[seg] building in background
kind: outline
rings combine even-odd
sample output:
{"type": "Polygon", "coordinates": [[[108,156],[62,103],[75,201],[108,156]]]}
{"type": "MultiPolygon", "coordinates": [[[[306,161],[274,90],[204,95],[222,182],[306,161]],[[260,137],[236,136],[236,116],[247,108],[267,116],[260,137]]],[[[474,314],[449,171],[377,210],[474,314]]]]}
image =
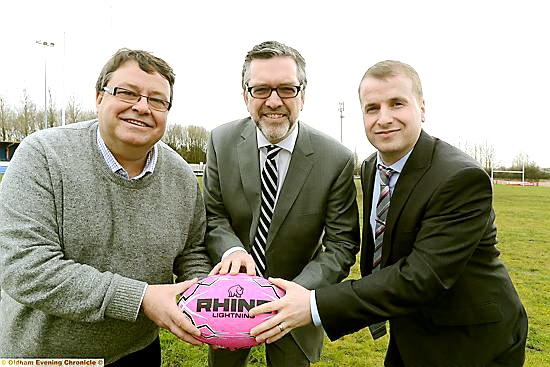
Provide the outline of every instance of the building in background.
{"type": "Polygon", "coordinates": [[[3,174],[7,168],[8,164],[12,157],[19,144],[20,143],[12,142],[7,142],[3,141],[1,142],[0,143],[0,174],[3,174]]]}

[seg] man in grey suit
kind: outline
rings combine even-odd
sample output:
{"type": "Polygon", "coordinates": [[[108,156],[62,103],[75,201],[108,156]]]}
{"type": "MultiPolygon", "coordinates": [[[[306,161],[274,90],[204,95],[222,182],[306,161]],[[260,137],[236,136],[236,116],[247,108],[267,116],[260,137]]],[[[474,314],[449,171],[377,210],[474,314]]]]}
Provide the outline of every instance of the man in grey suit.
{"type": "Polygon", "coordinates": [[[294,328],[312,323],[322,326],[330,339],[334,340],[368,326],[375,337],[383,334],[378,327],[389,319],[390,337],[384,365],[388,367],[417,366],[428,367],[521,366],[524,362],[528,322],[525,310],[504,265],[499,258],[490,178],[476,161],[460,150],[426,133],[421,127],[425,114],[425,105],[419,76],[411,66],[397,61],[387,60],[376,64],[367,70],[360,84],[359,93],[366,135],[377,152],[363,162],[361,174],[363,193],[363,231],[361,255],[361,278],[311,291],[284,280],[271,279],[286,290],[285,298],[251,309],[251,314],[276,310],[278,314],[250,332],[260,341],[274,342],[294,328]],[[390,193],[389,211],[379,204],[389,198],[382,193],[390,193]],[[285,329],[282,333],[277,326],[282,323],[285,329]]]}
{"type": "MultiPolygon", "coordinates": [[[[347,276],[359,250],[359,228],[355,186],[353,176],[355,156],[338,142],[298,120],[304,101],[306,85],[305,61],[298,51],[279,42],[269,41],[256,46],[246,55],[242,75],[243,96],[251,117],[225,124],[213,130],[209,139],[204,180],[204,194],[207,212],[207,228],[206,243],[212,259],[216,264],[212,273],[235,273],[242,271],[252,274],[278,277],[293,281],[308,289],[314,289],[339,282],[347,276]],[[272,148],[278,150],[276,157],[275,202],[271,220],[267,225],[263,222],[262,185],[261,172],[269,159],[267,151],[272,148]],[[263,250],[255,248],[261,233],[257,226],[268,228],[263,250]]],[[[319,360],[324,335],[321,328],[310,325],[294,330],[276,343],[265,346],[267,366],[307,366],[319,360]]],[[[238,350],[210,349],[209,366],[246,366],[250,349],[238,350]]]]}

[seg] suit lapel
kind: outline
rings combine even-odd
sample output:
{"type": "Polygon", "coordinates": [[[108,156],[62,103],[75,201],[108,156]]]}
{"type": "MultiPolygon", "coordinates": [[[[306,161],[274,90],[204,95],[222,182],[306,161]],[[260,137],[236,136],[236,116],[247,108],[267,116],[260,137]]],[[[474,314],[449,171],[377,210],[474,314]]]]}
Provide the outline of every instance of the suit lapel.
{"type": "Polygon", "coordinates": [[[299,128],[298,135],[291,159],[288,171],[287,173],[277,201],[269,231],[267,243],[268,248],[276,235],[289,212],[293,204],[296,200],[313,166],[314,162],[313,156],[314,152],[311,141],[309,132],[304,124],[299,124],[299,128]]]}
{"type": "Polygon", "coordinates": [[[376,170],[375,166],[376,160],[376,153],[365,160],[361,173],[361,181],[363,197],[363,225],[362,236],[361,257],[360,266],[362,275],[369,274],[372,272],[373,257],[374,249],[374,242],[372,228],[370,221],[371,210],[373,203],[373,195],[376,170]]]}
{"type": "Polygon", "coordinates": [[[261,184],[259,166],[259,158],[256,135],[256,130],[253,123],[249,123],[243,130],[241,135],[242,141],[237,146],[237,152],[240,175],[245,197],[252,213],[252,220],[250,234],[250,243],[253,243],[256,230],[258,224],[261,198],[261,184]]]}
{"type": "Polygon", "coordinates": [[[396,185],[392,194],[390,207],[387,218],[386,229],[384,233],[384,240],[382,260],[382,265],[384,265],[390,256],[391,248],[388,244],[392,244],[392,236],[395,223],[400,216],[404,206],[419,181],[429,168],[431,164],[431,159],[435,141],[430,135],[422,131],[418,141],[403,168],[396,185]]]}
{"type": "MultiPolygon", "coordinates": [[[[376,170],[375,166],[376,162],[376,154],[371,155],[365,162],[364,181],[362,189],[363,189],[364,210],[368,210],[368,214],[367,217],[370,217],[370,211],[373,204],[374,179],[375,179],[376,170]],[[367,186],[364,184],[368,182],[367,186]]],[[[370,218],[368,221],[370,228],[370,218]]],[[[371,230],[372,233],[372,227],[371,230]]]]}

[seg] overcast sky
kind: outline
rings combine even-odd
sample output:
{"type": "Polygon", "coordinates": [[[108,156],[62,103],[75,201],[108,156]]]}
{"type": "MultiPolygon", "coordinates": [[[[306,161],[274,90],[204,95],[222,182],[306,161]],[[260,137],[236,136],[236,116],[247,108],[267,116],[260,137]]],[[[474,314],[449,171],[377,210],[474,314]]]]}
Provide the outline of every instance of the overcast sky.
{"type": "Polygon", "coordinates": [[[74,96],[85,109],[95,110],[95,82],[101,69],[110,56],[121,47],[144,49],[166,60],[175,70],[174,106],[169,115],[169,122],[185,125],[198,125],[210,130],[222,123],[247,116],[240,83],[243,58],[254,45],[267,40],[277,40],[296,48],[306,58],[308,83],[305,104],[300,119],[340,141],[340,121],[339,102],[345,102],[342,142],[362,159],[374,151],[365,137],[357,94],[358,83],[368,66],[385,59],[395,59],[411,64],[421,76],[426,104],[425,131],[455,145],[487,144],[495,149],[497,163],[509,165],[518,154],[526,155],[541,167],[550,167],[550,119],[546,109],[550,106],[550,58],[548,50],[550,30],[549,7],[544,0],[504,1],[481,0],[447,1],[371,1],[367,0],[311,1],[289,0],[263,2],[256,0],[168,1],[116,0],[21,0],[2,1],[0,29],[3,45],[0,60],[0,95],[18,108],[24,88],[40,110],[44,104],[44,67],[46,61],[48,85],[59,107],[64,98],[74,96]],[[38,46],[37,40],[56,43],[54,47],[38,46]]]}

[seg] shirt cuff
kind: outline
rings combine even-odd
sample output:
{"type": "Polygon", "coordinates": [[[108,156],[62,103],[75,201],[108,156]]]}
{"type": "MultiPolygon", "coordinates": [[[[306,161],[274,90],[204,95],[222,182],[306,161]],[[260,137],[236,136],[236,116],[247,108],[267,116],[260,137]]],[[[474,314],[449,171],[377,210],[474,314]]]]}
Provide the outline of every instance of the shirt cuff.
{"type": "Polygon", "coordinates": [[[232,253],[238,251],[243,251],[247,252],[245,248],[238,246],[236,246],[229,249],[224,252],[221,258],[221,260],[223,260],[232,253]]]}
{"type": "Polygon", "coordinates": [[[139,306],[138,310],[141,310],[141,308],[143,301],[148,285],[149,284],[146,284],[143,290],[139,304],[139,306]]]}
{"type": "Polygon", "coordinates": [[[319,315],[315,297],[315,290],[311,290],[310,293],[310,307],[311,315],[313,323],[316,327],[318,327],[322,326],[321,320],[319,315]]]}

